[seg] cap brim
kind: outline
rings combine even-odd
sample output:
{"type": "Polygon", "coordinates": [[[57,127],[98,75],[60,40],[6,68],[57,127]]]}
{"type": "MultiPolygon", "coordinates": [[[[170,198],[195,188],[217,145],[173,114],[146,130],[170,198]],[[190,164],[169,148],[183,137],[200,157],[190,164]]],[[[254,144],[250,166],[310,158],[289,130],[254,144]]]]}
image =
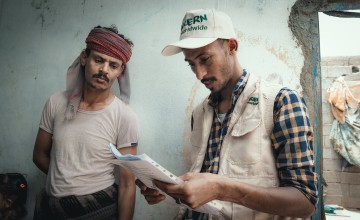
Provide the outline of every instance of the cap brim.
{"type": "Polygon", "coordinates": [[[162,51],[161,54],[165,56],[170,56],[178,53],[182,51],[182,48],[187,49],[194,49],[202,47],[207,45],[215,41],[218,38],[186,38],[175,43],[167,45],[162,51]]]}

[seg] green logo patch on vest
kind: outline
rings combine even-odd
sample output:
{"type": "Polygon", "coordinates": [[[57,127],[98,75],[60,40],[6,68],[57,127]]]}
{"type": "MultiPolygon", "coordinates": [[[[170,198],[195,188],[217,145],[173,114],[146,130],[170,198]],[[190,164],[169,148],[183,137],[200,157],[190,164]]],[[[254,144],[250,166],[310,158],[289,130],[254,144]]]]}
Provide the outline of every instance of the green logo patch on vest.
{"type": "Polygon", "coordinates": [[[257,105],[258,105],[259,101],[258,103],[258,97],[250,97],[248,101],[248,104],[257,105]]]}

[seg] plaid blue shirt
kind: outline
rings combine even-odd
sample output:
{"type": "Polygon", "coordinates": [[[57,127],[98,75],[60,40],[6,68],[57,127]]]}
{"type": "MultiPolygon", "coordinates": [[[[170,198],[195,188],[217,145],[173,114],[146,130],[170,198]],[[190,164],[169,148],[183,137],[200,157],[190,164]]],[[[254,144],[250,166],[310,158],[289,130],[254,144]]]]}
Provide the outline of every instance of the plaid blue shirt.
{"type": "Polygon", "coordinates": [[[220,120],[218,116],[218,105],[222,98],[214,94],[210,95],[208,104],[214,108],[213,120],[208,141],[207,154],[206,152],[202,167],[201,172],[207,172],[217,174],[219,169],[219,165],[220,153],[223,140],[227,133],[228,127],[231,120],[231,116],[239,96],[242,92],[246,86],[249,74],[244,70],[242,75],[239,80],[235,86],[233,91],[231,107],[229,109],[226,113],[224,118],[222,122],[220,120]]]}
{"type": "MultiPolygon", "coordinates": [[[[299,189],[315,206],[318,198],[316,183],[317,179],[314,166],[313,143],[313,131],[310,122],[305,101],[299,94],[294,91],[286,88],[280,90],[275,99],[273,112],[274,122],[274,126],[271,137],[271,141],[273,149],[280,182],[280,186],[291,186],[299,189]]],[[[208,146],[201,171],[217,174],[219,169],[219,158],[223,139],[226,135],[230,119],[237,100],[244,89],[248,79],[248,75],[245,70],[235,87],[232,97],[232,105],[226,114],[223,122],[221,123],[218,117],[218,105],[221,100],[215,95],[210,95],[208,104],[214,108],[213,121],[208,141],[208,146]]],[[[188,210],[184,216],[186,220],[196,219],[197,220],[203,220],[208,219],[208,215],[188,210]]]]}

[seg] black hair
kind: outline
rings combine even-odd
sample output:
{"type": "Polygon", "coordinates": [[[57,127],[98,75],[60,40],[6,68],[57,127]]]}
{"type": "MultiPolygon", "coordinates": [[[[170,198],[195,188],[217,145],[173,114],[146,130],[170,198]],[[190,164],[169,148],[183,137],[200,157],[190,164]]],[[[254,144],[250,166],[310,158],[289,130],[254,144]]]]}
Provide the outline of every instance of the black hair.
{"type": "MultiPolygon", "coordinates": [[[[127,38],[122,34],[119,33],[117,28],[115,24],[113,24],[109,27],[103,27],[99,25],[93,28],[93,29],[98,28],[103,28],[107,30],[111,31],[119,36],[125,40],[130,46],[131,47],[135,46],[134,45],[132,41],[128,38],[127,38]]],[[[91,50],[88,48],[86,48],[85,51],[87,55],[88,57],[89,55],[91,50]]]]}
{"type": "Polygon", "coordinates": [[[12,205],[4,210],[1,210],[2,218],[7,219],[13,219],[13,220],[22,218],[22,217],[26,216],[27,212],[25,206],[26,205],[28,185],[26,179],[23,174],[17,173],[6,173],[4,174],[0,174],[0,192],[5,200],[10,199],[12,200],[12,205]]]}

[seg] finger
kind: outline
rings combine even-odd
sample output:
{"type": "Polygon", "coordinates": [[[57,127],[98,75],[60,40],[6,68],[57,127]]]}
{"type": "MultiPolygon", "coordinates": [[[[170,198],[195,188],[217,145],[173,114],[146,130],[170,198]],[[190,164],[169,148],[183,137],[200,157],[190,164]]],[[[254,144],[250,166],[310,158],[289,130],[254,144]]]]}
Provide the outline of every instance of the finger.
{"type": "Polygon", "coordinates": [[[176,203],[178,204],[182,204],[181,200],[179,199],[181,198],[175,198],[176,203]]]}
{"type": "Polygon", "coordinates": [[[169,196],[172,197],[174,199],[177,204],[184,204],[182,203],[186,204],[185,199],[179,195],[180,196],[169,196]]]}
{"type": "Polygon", "coordinates": [[[184,204],[190,207],[189,203],[187,202],[185,198],[177,197],[173,197],[173,198],[177,204],[181,205],[184,204]]]}
{"type": "Polygon", "coordinates": [[[168,194],[172,196],[183,195],[183,191],[182,189],[183,185],[181,184],[175,184],[165,183],[160,181],[154,180],[153,182],[155,186],[156,186],[161,190],[167,194],[168,194]]]}
{"type": "Polygon", "coordinates": [[[135,182],[136,185],[143,191],[147,189],[148,188],[143,182],[138,179],[136,179],[135,182]]]}
{"type": "Polygon", "coordinates": [[[162,182],[157,180],[153,180],[154,185],[158,187],[159,189],[165,191],[163,192],[170,193],[175,191],[173,190],[177,187],[175,186],[180,186],[177,184],[173,184],[162,182]]]}
{"type": "Polygon", "coordinates": [[[191,177],[193,173],[189,172],[187,173],[186,173],[183,175],[178,177],[181,179],[185,181],[188,181],[191,177]]]}
{"type": "Polygon", "coordinates": [[[167,184],[163,182],[157,180],[153,180],[153,184],[159,188],[159,189],[164,190],[162,189],[166,188],[166,186],[167,184]]]}
{"type": "Polygon", "coordinates": [[[147,190],[141,190],[141,194],[145,196],[156,196],[160,195],[160,194],[159,190],[148,188],[145,189],[147,190]]]}
{"type": "Polygon", "coordinates": [[[165,198],[165,196],[161,194],[157,196],[145,196],[145,198],[148,203],[148,204],[152,205],[157,204],[164,200],[165,198]]]}

